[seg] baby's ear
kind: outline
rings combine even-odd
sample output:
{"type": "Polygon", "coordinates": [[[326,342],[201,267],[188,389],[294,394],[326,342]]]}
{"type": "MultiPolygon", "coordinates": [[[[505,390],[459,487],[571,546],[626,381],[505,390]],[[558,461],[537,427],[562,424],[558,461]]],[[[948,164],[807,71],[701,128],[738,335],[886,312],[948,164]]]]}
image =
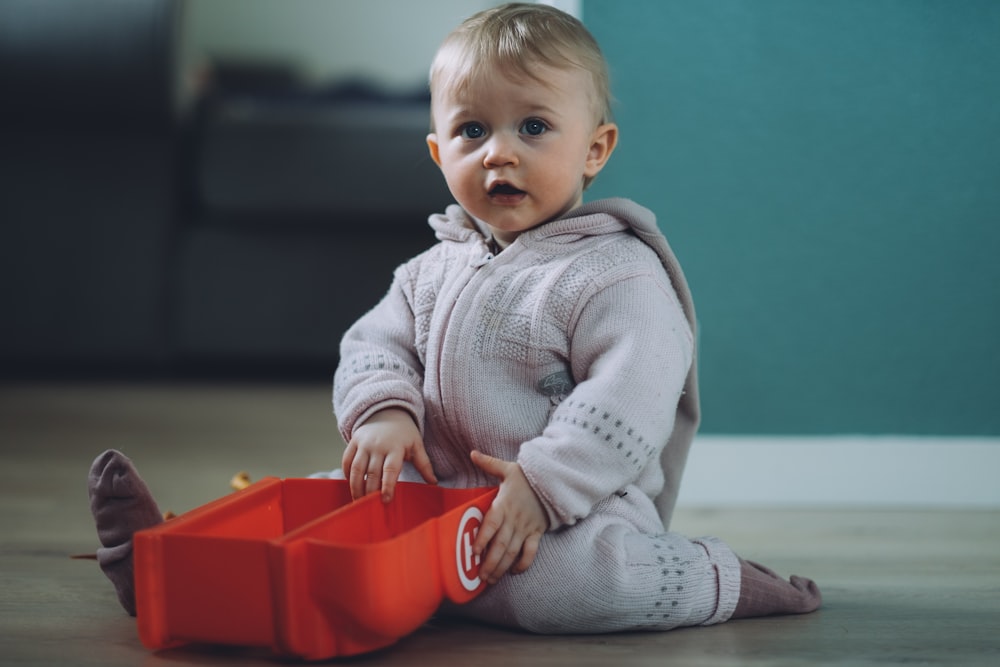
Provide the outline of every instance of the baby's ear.
{"type": "Polygon", "coordinates": [[[586,177],[593,178],[602,170],[616,147],[618,139],[618,129],[615,123],[604,123],[596,128],[592,136],[584,173],[586,177]]]}
{"type": "Polygon", "coordinates": [[[429,133],[426,138],[427,145],[432,159],[439,167],[441,166],[438,143],[436,133],[429,133]]]}

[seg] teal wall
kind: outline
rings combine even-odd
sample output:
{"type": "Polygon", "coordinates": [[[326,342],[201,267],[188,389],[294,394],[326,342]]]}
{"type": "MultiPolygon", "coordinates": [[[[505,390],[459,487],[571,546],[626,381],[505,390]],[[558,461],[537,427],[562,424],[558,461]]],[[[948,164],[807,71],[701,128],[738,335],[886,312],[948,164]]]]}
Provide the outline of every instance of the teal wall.
{"type": "Polygon", "coordinates": [[[583,0],[583,19],[602,45],[611,67],[622,144],[587,197],[627,195],[654,210],[686,269],[699,310],[705,433],[1000,435],[1000,1],[983,0],[583,0]]]}

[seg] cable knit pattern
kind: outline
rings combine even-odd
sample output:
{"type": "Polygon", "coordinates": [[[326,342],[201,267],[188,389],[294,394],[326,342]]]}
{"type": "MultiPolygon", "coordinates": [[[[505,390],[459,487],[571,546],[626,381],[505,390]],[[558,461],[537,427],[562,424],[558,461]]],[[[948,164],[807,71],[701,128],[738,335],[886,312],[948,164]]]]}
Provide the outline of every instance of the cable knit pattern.
{"type": "MultiPolygon", "coordinates": [[[[335,378],[334,405],[345,440],[371,413],[392,405],[410,410],[420,424],[428,453],[441,484],[464,487],[497,483],[473,466],[468,453],[475,448],[504,460],[517,460],[547,512],[550,527],[535,562],[525,574],[505,577],[461,612],[484,619],[541,632],[587,632],[666,628],[725,620],[734,610],[740,588],[737,557],[720,541],[707,546],[667,531],[684,464],[699,418],[695,362],[694,311],[684,277],[651,212],[625,199],[610,199],[584,205],[560,219],[523,233],[497,257],[490,254],[486,228],[455,206],[429,220],[440,242],[399,268],[387,296],[347,332],[341,346],[341,363],[335,378]]],[[[420,480],[409,466],[401,479],[420,480]]]]}

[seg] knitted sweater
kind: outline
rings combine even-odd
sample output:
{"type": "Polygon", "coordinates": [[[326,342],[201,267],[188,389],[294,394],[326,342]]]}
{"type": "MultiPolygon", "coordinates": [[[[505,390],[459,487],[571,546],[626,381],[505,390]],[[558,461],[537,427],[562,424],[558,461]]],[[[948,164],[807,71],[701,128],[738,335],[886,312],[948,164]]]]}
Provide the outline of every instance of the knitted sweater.
{"type": "Polygon", "coordinates": [[[651,212],[628,200],[612,199],[587,204],[563,218],[522,234],[512,245],[494,258],[487,247],[488,236],[457,205],[430,219],[440,243],[398,269],[389,295],[346,334],[341,347],[342,363],[336,377],[335,409],[344,438],[349,440],[354,425],[389,405],[406,408],[416,417],[440,483],[450,486],[473,486],[491,483],[468,461],[470,448],[520,463],[546,509],[552,528],[574,523],[611,495],[635,492],[655,500],[663,523],[668,525],[688,450],[699,419],[694,352],[694,310],[684,277],[651,212]]]}
{"type": "MultiPolygon", "coordinates": [[[[388,294],[344,335],[334,389],[334,406],[344,438],[373,413],[388,407],[406,408],[416,419],[440,484],[459,488],[496,484],[471,463],[471,449],[519,463],[548,515],[549,529],[536,563],[548,561],[553,568],[581,566],[574,554],[544,554],[546,547],[593,551],[593,542],[612,526],[641,535],[660,535],[668,527],[687,453],[699,419],[695,363],[694,310],[684,276],[652,213],[627,199],[609,199],[590,203],[522,235],[496,256],[490,253],[488,230],[455,205],[429,220],[440,242],[397,269],[388,294]],[[552,537],[585,522],[587,530],[569,531],[572,539],[552,537]]],[[[485,595],[483,618],[525,627],[563,632],[627,629],[643,623],[607,621],[607,609],[583,622],[575,614],[561,624],[541,602],[526,614],[485,595]]],[[[717,608],[718,578],[713,569],[702,590],[700,623],[727,610],[717,608]]],[[[617,556],[596,562],[595,567],[627,569],[624,541],[617,556]]],[[[711,570],[704,545],[687,556],[711,570]]],[[[641,587],[659,590],[659,566],[641,587]]],[[[420,480],[415,470],[407,467],[401,479],[420,480]]],[[[526,574],[501,580],[527,582],[526,574]]],[[[565,577],[566,572],[549,572],[548,577],[565,577]]],[[[735,561],[723,556],[730,569],[735,561]]]]}

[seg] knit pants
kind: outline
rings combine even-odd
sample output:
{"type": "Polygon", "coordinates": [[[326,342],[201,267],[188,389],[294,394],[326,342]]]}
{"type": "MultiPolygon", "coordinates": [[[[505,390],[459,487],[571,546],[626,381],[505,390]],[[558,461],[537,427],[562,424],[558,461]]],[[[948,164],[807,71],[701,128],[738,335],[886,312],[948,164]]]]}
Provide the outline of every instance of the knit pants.
{"type": "Polygon", "coordinates": [[[740,565],[736,554],[723,542],[713,537],[691,540],[676,533],[643,534],[623,520],[597,514],[568,527],[544,535],[536,559],[526,573],[507,575],[472,601],[462,606],[449,605],[445,612],[543,634],[598,633],[635,630],[666,630],[683,626],[716,624],[728,620],[735,610],[740,590],[740,565]]]}

